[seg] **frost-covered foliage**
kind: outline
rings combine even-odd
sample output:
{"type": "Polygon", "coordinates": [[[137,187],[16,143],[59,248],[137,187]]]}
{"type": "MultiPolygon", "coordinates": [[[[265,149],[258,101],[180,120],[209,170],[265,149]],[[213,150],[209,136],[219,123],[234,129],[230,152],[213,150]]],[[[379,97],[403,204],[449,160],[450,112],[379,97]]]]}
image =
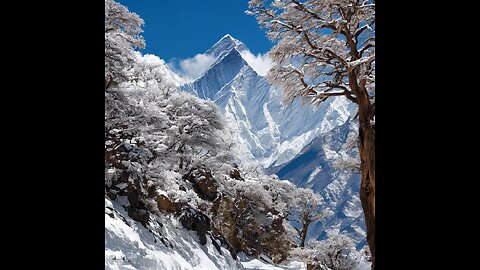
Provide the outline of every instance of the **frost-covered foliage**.
{"type": "Polygon", "coordinates": [[[167,102],[162,103],[166,112],[170,119],[176,119],[175,124],[170,127],[166,130],[169,148],[175,150],[178,155],[179,161],[179,168],[184,169],[190,166],[197,166],[200,164],[204,164],[213,158],[218,157],[228,161],[228,155],[223,154],[222,151],[227,151],[231,143],[223,133],[219,131],[223,129],[224,122],[218,113],[215,105],[208,101],[204,101],[185,93],[176,93],[168,98],[167,102]]]}
{"type": "Polygon", "coordinates": [[[243,252],[248,255],[258,257],[263,253],[269,256],[275,262],[280,262],[286,259],[289,251],[294,244],[294,234],[290,224],[285,220],[286,212],[292,200],[290,191],[296,188],[290,183],[278,181],[277,177],[261,175],[257,178],[249,178],[243,181],[231,179],[222,182],[221,190],[223,195],[213,209],[213,224],[218,233],[225,237],[235,252],[243,252]]]}
{"type": "Polygon", "coordinates": [[[293,198],[289,205],[287,213],[288,213],[288,220],[296,224],[295,229],[298,234],[298,237],[300,241],[300,246],[303,247],[305,243],[308,232],[308,229],[311,223],[317,221],[331,213],[331,210],[321,208],[322,200],[321,196],[310,189],[301,188],[297,188],[293,190],[291,195],[293,198]]]}
{"type": "Polygon", "coordinates": [[[355,246],[352,240],[346,236],[341,234],[335,234],[330,236],[325,240],[312,242],[309,247],[313,252],[308,257],[308,264],[314,265],[319,269],[344,270],[359,269],[366,268],[361,265],[366,264],[362,259],[362,254],[355,249],[355,246]]]}
{"type": "Polygon", "coordinates": [[[365,270],[370,269],[369,256],[363,251],[356,251],[353,240],[344,234],[333,233],[329,235],[327,239],[320,241],[311,241],[307,243],[305,248],[299,248],[293,249],[290,253],[292,257],[304,262],[308,265],[308,269],[317,270],[365,270]]]}
{"type": "Polygon", "coordinates": [[[134,48],[144,48],[144,41],[140,34],[143,31],[141,27],[144,23],[142,19],[136,14],[131,12],[124,6],[113,0],[105,0],[105,90],[117,84],[127,80],[130,77],[128,72],[134,61],[134,48]]]}

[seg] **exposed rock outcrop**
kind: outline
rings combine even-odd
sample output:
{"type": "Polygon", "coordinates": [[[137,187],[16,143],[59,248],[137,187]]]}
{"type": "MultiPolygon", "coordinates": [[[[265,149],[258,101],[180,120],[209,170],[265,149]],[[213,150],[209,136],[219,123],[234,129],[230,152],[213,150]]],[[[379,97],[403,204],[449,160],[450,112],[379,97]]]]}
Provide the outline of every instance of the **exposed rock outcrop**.
{"type": "Polygon", "coordinates": [[[213,201],[218,198],[219,194],[218,189],[218,185],[216,180],[209,169],[203,166],[196,168],[192,168],[188,173],[183,176],[183,179],[188,181],[193,184],[194,191],[198,194],[200,198],[211,201],[213,201]]]}
{"type": "Polygon", "coordinates": [[[177,214],[181,223],[186,229],[191,230],[196,232],[202,245],[205,245],[207,242],[206,236],[207,232],[211,230],[210,223],[210,218],[204,214],[200,211],[189,206],[184,206],[177,214]]]}

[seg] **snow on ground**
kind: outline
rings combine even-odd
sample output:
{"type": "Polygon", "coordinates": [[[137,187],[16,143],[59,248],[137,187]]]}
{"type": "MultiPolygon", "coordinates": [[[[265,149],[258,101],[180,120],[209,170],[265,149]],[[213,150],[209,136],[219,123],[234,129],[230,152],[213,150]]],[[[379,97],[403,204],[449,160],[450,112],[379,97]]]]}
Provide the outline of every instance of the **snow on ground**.
{"type": "Polygon", "coordinates": [[[239,253],[239,258],[243,267],[247,270],[259,269],[270,270],[306,270],[306,266],[304,263],[296,261],[289,262],[287,265],[275,265],[271,264],[259,259],[246,257],[243,253],[239,253]]]}
{"type": "Polygon", "coordinates": [[[319,166],[317,167],[316,167],[312,173],[310,175],[306,183],[308,184],[308,183],[312,182],[315,178],[316,175],[321,171],[322,167],[323,166],[319,166]]]}
{"type": "MultiPolygon", "coordinates": [[[[105,270],[226,270],[249,269],[282,270],[305,270],[306,266],[300,262],[291,262],[284,266],[270,264],[261,260],[247,257],[243,253],[239,255],[239,260],[234,260],[226,249],[222,247],[220,253],[213,245],[208,236],[206,245],[201,245],[195,232],[185,230],[177,219],[170,215],[156,217],[152,215],[147,229],[130,218],[123,208],[122,204],[105,198],[105,270]]],[[[119,201],[124,201],[122,196],[119,201]]]]}
{"type": "Polygon", "coordinates": [[[207,244],[203,246],[199,242],[195,232],[187,231],[173,216],[154,217],[149,224],[149,229],[145,229],[141,224],[132,220],[127,214],[119,203],[105,199],[105,269],[118,270],[130,269],[147,270],[207,270],[242,269],[240,262],[233,259],[225,248],[221,248],[221,255],[208,238],[207,244]]]}

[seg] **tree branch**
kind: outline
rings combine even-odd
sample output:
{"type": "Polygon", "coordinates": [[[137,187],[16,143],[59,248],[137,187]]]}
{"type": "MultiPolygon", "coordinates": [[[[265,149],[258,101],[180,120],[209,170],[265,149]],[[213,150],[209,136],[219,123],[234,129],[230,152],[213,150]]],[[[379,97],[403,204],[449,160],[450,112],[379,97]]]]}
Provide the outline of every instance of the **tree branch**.
{"type": "Polygon", "coordinates": [[[309,15],[313,18],[321,22],[322,23],[320,27],[320,28],[333,30],[335,32],[345,35],[345,32],[342,30],[339,31],[336,25],[335,26],[335,21],[328,21],[322,18],[315,13],[310,10],[301,3],[296,0],[291,0],[296,6],[297,10],[303,11],[305,13],[309,15]]]}

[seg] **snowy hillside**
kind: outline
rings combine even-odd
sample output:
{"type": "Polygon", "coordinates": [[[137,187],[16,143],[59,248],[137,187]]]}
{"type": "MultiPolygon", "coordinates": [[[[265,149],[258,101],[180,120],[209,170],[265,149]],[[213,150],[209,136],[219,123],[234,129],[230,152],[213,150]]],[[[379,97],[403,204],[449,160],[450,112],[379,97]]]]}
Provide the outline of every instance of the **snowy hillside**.
{"type": "Polygon", "coordinates": [[[239,131],[239,142],[247,148],[250,156],[260,161],[264,167],[281,164],[290,160],[318,135],[327,132],[337,126],[343,124],[354,111],[354,107],[347,100],[340,98],[330,100],[318,107],[311,106],[303,107],[300,101],[296,101],[289,107],[282,104],[282,93],[278,87],[272,87],[264,76],[258,75],[242,56],[248,49],[243,43],[235,39],[231,35],[226,35],[204,54],[218,58],[203,75],[191,83],[184,84],[180,88],[185,91],[195,94],[201,98],[214,101],[235,129],[239,131]]]}
{"type": "MultiPolygon", "coordinates": [[[[221,270],[226,269],[243,269],[239,262],[230,257],[223,254],[229,254],[228,250],[222,247],[218,250],[212,243],[212,238],[207,238],[207,245],[201,245],[195,235],[190,233],[172,216],[154,216],[148,224],[148,229],[130,218],[120,203],[111,201],[105,198],[105,269],[160,269],[164,270],[189,269],[221,270]]],[[[117,200],[128,202],[126,198],[117,200]]]]}

